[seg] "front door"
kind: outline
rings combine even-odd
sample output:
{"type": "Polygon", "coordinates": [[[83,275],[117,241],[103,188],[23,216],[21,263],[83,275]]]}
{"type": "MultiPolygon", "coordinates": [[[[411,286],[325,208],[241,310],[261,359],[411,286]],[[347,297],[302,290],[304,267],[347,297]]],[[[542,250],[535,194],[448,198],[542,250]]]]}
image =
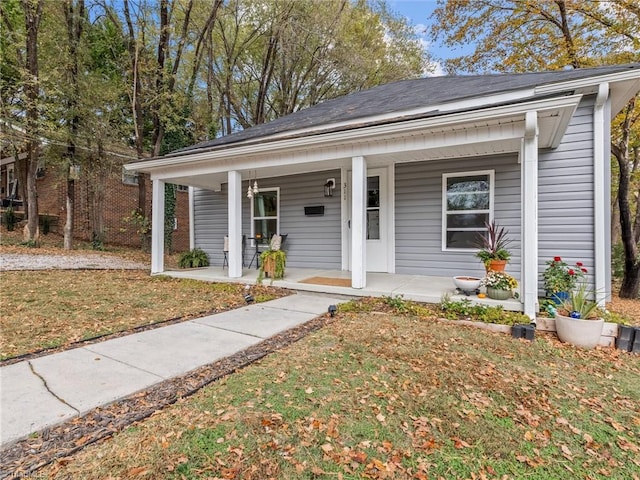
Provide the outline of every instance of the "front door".
{"type": "MultiPolygon", "coordinates": [[[[387,169],[373,169],[368,171],[367,178],[366,207],[366,231],[367,271],[374,272],[389,272],[388,217],[388,196],[387,169]]],[[[351,193],[349,190],[349,203],[348,210],[351,214],[351,193]]],[[[351,172],[349,172],[348,186],[351,186],[351,172]]],[[[351,253],[349,259],[349,267],[351,270],[351,253]]],[[[351,251],[351,242],[349,242],[349,254],[351,251]]]]}

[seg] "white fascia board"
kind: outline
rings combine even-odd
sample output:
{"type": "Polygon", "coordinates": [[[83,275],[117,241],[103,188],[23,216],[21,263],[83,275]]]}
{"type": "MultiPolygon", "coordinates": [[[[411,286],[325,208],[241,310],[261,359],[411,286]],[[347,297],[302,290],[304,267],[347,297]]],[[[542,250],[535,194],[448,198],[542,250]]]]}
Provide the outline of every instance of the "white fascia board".
{"type": "Polygon", "coordinates": [[[241,158],[251,155],[286,151],[286,150],[312,147],[316,148],[322,145],[352,141],[361,141],[375,137],[391,137],[395,135],[405,135],[413,131],[426,130],[437,127],[441,129],[453,130],[458,125],[475,123],[485,121],[495,123],[496,120],[521,115],[533,110],[542,111],[563,108],[574,108],[579,104],[582,94],[539,100],[477,110],[469,112],[458,112],[447,115],[406,121],[402,121],[311,136],[271,141],[267,137],[260,143],[223,147],[215,150],[174,157],[163,157],[125,165],[126,169],[148,173],[159,168],[219,160],[230,162],[235,158],[241,158]]]}
{"type": "Polygon", "coordinates": [[[640,90],[640,76],[634,79],[610,85],[611,109],[611,118],[621,111],[631,98],[637,94],[640,90]]]}
{"type": "Polygon", "coordinates": [[[598,85],[602,83],[611,83],[640,78],[640,68],[626,71],[604,75],[600,75],[574,80],[556,83],[540,85],[535,88],[535,94],[551,94],[569,90],[573,90],[592,87],[597,89],[598,85]]]}

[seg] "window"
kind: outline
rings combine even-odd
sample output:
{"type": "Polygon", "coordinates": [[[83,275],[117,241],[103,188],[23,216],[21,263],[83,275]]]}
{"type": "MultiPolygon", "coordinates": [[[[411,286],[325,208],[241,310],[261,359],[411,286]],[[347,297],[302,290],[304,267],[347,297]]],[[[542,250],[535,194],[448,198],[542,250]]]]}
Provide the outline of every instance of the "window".
{"type": "Polygon", "coordinates": [[[485,223],[490,222],[493,217],[493,201],[494,171],[479,171],[443,175],[443,225],[442,246],[443,250],[472,249],[477,249],[476,245],[478,238],[478,234],[486,231],[485,223]]]}
{"type": "Polygon", "coordinates": [[[367,178],[367,208],[366,212],[367,220],[367,240],[380,240],[380,176],[372,176],[367,178]]]}
{"type": "Polygon", "coordinates": [[[279,188],[273,189],[260,189],[259,193],[254,194],[251,205],[252,225],[252,237],[263,239],[259,243],[267,243],[272,235],[279,232],[279,188]]]}
{"type": "Polygon", "coordinates": [[[122,173],[122,183],[128,185],[137,185],[139,184],[138,173],[136,172],[126,170],[123,166],[122,173]]]}
{"type": "Polygon", "coordinates": [[[188,186],[178,184],[176,189],[177,191],[188,192],[189,188],[188,186]]]}
{"type": "Polygon", "coordinates": [[[44,178],[46,172],[46,168],[45,159],[41,157],[38,161],[37,167],[36,176],[37,179],[44,178]]]}

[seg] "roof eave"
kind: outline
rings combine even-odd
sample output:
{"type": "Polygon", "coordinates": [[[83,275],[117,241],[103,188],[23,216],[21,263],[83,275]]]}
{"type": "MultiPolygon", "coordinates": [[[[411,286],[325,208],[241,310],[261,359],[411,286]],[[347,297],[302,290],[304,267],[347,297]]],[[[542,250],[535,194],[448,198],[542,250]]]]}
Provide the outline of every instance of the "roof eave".
{"type": "Polygon", "coordinates": [[[406,133],[412,130],[423,130],[431,128],[453,128],[457,125],[488,119],[494,120],[499,117],[506,117],[522,114],[528,111],[541,111],[556,108],[563,108],[568,111],[573,111],[583,95],[569,95],[469,111],[458,112],[440,116],[419,119],[402,122],[395,122],[327,133],[286,139],[278,139],[256,143],[228,146],[219,149],[193,153],[176,157],[161,157],[125,165],[125,169],[149,173],[158,169],[196,163],[204,161],[227,160],[231,157],[241,157],[263,153],[282,151],[305,147],[315,147],[336,142],[343,142],[356,139],[360,141],[364,138],[401,133],[406,133]]]}

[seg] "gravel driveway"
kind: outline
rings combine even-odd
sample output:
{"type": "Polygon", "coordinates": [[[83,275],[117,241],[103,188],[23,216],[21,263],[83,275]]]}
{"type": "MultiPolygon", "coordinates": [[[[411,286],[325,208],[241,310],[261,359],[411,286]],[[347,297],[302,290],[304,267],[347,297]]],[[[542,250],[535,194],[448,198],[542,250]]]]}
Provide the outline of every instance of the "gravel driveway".
{"type": "Polygon", "coordinates": [[[148,265],[124,259],[114,256],[88,253],[81,255],[56,255],[40,254],[36,255],[26,254],[4,253],[0,255],[0,271],[21,270],[71,269],[144,269],[149,269],[148,265]]]}

